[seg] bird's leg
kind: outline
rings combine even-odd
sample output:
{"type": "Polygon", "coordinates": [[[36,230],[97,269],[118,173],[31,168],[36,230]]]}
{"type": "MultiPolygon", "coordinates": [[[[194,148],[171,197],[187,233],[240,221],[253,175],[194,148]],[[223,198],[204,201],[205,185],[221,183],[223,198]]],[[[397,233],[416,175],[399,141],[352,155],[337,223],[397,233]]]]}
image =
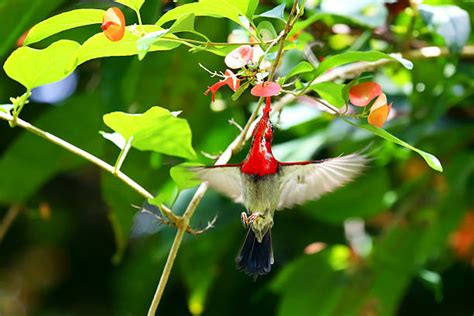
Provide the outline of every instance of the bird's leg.
{"type": "Polygon", "coordinates": [[[251,224],[260,217],[263,217],[263,214],[259,212],[255,212],[253,213],[247,218],[248,224],[249,225],[251,224]]]}
{"type": "Polygon", "coordinates": [[[242,212],[241,215],[241,221],[244,226],[244,228],[247,228],[248,227],[250,223],[249,222],[249,217],[248,217],[246,212],[242,212]]]}

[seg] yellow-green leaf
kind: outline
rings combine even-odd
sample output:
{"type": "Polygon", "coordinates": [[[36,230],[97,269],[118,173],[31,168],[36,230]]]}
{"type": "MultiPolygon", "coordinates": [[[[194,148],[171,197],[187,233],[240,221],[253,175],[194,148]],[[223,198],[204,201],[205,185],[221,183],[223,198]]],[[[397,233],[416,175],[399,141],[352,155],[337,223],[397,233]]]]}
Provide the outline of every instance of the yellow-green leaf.
{"type": "Polygon", "coordinates": [[[28,47],[20,47],[13,52],[6,61],[4,65],[4,69],[8,76],[22,84],[29,90],[42,85],[58,81],[66,77],[75,69],[77,54],[80,44],[74,41],[66,40],[60,40],[41,50],[35,49],[28,47]]]}
{"type": "Polygon", "coordinates": [[[82,26],[102,23],[102,19],[105,13],[105,10],[95,9],[78,9],[59,14],[49,18],[37,24],[30,29],[23,45],[29,45],[40,41],[50,36],[66,30],[82,26]]]}
{"type": "Polygon", "coordinates": [[[133,135],[132,147],[142,150],[148,150],[173,156],[192,159],[196,156],[191,144],[192,134],[188,123],[185,119],[179,118],[165,108],[155,106],[151,108],[143,114],[130,114],[122,112],[114,112],[104,115],[103,119],[106,125],[123,136],[128,141],[133,135]]]}

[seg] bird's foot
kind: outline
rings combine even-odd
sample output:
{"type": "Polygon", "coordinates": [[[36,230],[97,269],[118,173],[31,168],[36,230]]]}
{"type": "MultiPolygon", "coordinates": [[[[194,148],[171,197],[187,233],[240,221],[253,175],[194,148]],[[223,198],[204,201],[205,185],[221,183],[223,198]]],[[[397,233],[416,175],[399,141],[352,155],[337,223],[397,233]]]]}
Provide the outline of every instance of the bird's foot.
{"type": "Polygon", "coordinates": [[[259,212],[255,212],[253,213],[249,216],[246,212],[242,212],[241,215],[241,220],[245,228],[246,228],[252,224],[258,218],[264,216],[259,212]]]}
{"type": "Polygon", "coordinates": [[[249,218],[246,212],[242,212],[241,215],[241,221],[245,229],[246,228],[249,226],[249,218]]]}

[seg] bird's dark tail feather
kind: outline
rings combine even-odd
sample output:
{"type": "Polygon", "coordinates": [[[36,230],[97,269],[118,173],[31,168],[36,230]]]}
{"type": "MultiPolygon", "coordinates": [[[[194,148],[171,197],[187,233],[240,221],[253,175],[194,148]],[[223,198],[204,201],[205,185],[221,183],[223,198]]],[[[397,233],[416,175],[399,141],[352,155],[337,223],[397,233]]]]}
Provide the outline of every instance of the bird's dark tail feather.
{"type": "Polygon", "coordinates": [[[264,236],[261,243],[259,243],[252,229],[249,229],[246,238],[240,251],[237,257],[236,256],[237,269],[251,276],[256,280],[257,276],[268,274],[271,270],[271,266],[274,262],[271,237],[271,231],[269,230],[264,236]]]}

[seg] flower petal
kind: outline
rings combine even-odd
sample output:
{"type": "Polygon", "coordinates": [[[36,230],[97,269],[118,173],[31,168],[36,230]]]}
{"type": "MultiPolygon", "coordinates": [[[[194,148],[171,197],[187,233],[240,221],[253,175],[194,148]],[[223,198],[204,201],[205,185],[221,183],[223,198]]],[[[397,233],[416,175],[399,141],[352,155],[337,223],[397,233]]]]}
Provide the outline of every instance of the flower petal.
{"type": "Polygon", "coordinates": [[[228,84],[227,83],[226,81],[220,81],[214,84],[210,87],[203,93],[206,95],[208,95],[209,92],[211,92],[212,102],[216,101],[215,100],[215,96],[216,92],[223,86],[228,84]]]}
{"type": "Polygon", "coordinates": [[[375,97],[379,96],[382,92],[380,85],[374,82],[363,82],[365,83],[358,84],[351,87],[349,93],[349,100],[353,105],[363,107],[368,105],[375,97]]]}
{"type": "Polygon", "coordinates": [[[114,41],[118,41],[122,39],[124,35],[125,31],[125,18],[122,12],[119,8],[115,7],[111,7],[105,12],[102,23],[102,29],[105,35],[109,40],[114,41]]]}
{"type": "Polygon", "coordinates": [[[371,125],[381,128],[385,122],[391,109],[392,104],[388,105],[386,104],[370,112],[369,116],[368,117],[368,123],[371,125]]]}
{"type": "Polygon", "coordinates": [[[230,52],[225,58],[225,63],[229,68],[233,69],[237,69],[242,67],[248,64],[252,59],[253,54],[253,50],[251,46],[249,45],[243,45],[239,47],[230,52]]]}
{"type": "Polygon", "coordinates": [[[240,86],[240,80],[231,70],[227,69],[224,74],[225,74],[226,78],[225,81],[228,86],[235,92],[240,86]]]}
{"type": "Polygon", "coordinates": [[[276,95],[281,91],[281,88],[279,84],[274,82],[267,82],[269,81],[258,84],[251,89],[251,94],[255,96],[262,97],[268,97],[276,95]]]}
{"type": "Polygon", "coordinates": [[[387,98],[385,94],[383,93],[381,93],[377,98],[373,104],[370,109],[370,111],[373,111],[385,105],[387,105],[387,98]]]}

